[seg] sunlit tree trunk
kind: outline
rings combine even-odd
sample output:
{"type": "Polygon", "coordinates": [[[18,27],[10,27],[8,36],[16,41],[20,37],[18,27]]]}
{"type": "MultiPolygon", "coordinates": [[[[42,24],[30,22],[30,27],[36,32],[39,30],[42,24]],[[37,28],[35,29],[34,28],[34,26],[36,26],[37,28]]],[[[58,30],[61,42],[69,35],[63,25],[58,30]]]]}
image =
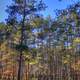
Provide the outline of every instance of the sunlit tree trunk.
{"type": "MultiPolygon", "coordinates": [[[[0,54],[0,79],[2,79],[3,74],[3,70],[2,61],[2,57],[3,55],[1,51],[0,54]]],[[[1,49],[1,43],[0,45],[0,51],[1,49]]]]}
{"type": "Polygon", "coordinates": [[[29,62],[29,58],[28,60],[26,72],[26,80],[30,80],[29,77],[29,66],[30,68],[29,62]]]}

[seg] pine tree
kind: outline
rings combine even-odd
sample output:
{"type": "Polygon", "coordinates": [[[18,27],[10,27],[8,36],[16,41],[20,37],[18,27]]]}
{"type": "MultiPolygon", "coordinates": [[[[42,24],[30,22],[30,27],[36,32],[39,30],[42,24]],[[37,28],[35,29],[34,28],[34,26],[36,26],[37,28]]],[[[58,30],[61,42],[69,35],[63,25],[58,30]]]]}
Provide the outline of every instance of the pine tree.
{"type": "Polygon", "coordinates": [[[45,5],[42,0],[38,1],[34,0],[13,0],[13,3],[10,7],[9,5],[7,11],[9,14],[9,16],[7,20],[7,23],[13,26],[14,29],[15,26],[13,25],[17,25],[15,23],[17,22],[22,25],[20,25],[21,27],[20,28],[21,34],[20,41],[19,39],[19,44],[16,44],[15,48],[19,51],[19,62],[18,71],[18,75],[17,80],[22,80],[23,78],[22,79],[23,75],[23,67],[24,63],[23,56],[23,52],[26,48],[28,51],[28,45],[25,45],[24,41],[25,35],[26,27],[25,23],[29,21],[30,21],[30,15],[31,15],[35,16],[37,13],[37,12],[45,9],[45,5]]]}

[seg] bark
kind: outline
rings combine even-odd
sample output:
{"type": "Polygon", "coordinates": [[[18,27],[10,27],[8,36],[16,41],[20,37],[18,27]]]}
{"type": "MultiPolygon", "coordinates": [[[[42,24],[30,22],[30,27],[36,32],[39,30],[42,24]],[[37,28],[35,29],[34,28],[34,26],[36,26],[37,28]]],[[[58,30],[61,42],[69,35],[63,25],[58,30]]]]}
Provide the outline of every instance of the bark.
{"type": "Polygon", "coordinates": [[[18,79],[16,80],[22,80],[22,53],[20,53],[20,57],[19,64],[18,75],[18,79]]]}

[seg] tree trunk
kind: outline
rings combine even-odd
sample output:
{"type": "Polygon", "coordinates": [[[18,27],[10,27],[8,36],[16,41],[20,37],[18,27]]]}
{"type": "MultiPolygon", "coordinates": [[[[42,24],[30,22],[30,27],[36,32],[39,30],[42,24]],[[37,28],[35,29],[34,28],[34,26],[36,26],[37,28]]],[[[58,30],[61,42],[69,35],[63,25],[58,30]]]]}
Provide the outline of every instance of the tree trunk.
{"type": "Polygon", "coordinates": [[[22,58],[23,60],[22,55],[22,53],[20,53],[19,59],[19,63],[18,74],[18,79],[16,80],[22,80],[22,75],[23,77],[22,73],[23,69],[22,71],[23,66],[22,63],[23,65],[22,58]]]}
{"type": "Polygon", "coordinates": [[[26,80],[29,80],[29,62],[28,62],[26,74],[26,80]]]}
{"type": "MultiPolygon", "coordinates": [[[[20,50],[19,63],[18,75],[18,79],[16,80],[22,80],[23,72],[23,68],[22,70],[23,66],[23,50],[21,48],[20,50]]],[[[21,30],[21,37],[20,41],[21,39],[20,45],[22,46],[23,45],[24,37],[24,33],[25,23],[26,11],[25,13],[26,4],[26,0],[24,0],[24,7],[23,18],[21,30]]]]}

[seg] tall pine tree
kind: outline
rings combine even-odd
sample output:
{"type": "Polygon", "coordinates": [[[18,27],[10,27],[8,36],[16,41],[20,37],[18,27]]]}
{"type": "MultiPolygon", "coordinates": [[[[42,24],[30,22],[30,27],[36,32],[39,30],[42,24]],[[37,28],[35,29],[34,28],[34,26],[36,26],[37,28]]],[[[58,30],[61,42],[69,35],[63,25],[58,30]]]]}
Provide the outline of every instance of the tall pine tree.
{"type": "Polygon", "coordinates": [[[16,22],[19,24],[20,24],[21,28],[20,26],[20,34],[21,32],[20,37],[21,35],[19,42],[20,43],[15,45],[17,46],[15,47],[19,52],[19,62],[18,71],[18,75],[17,80],[22,80],[23,79],[22,75],[23,77],[23,67],[24,63],[23,65],[24,62],[23,57],[23,53],[24,49],[28,49],[28,45],[25,44],[24,41],[25,36],[28,36],[26,35],[25,34],[27,28],[26,27],[25,23],[29,21],[30,21],[30,17],[32,17],[30,15],[34,16],[39,15],[38,12],[45,9],[46,7],[42,0],[36,1],[38,0],[13,0],[13,4],[10,6],[9,5],[7,11],[9,14],[9,16],[7,20],[7,23],[13,26],[14,29],[15,25],[17,25],[16,22]]]}

